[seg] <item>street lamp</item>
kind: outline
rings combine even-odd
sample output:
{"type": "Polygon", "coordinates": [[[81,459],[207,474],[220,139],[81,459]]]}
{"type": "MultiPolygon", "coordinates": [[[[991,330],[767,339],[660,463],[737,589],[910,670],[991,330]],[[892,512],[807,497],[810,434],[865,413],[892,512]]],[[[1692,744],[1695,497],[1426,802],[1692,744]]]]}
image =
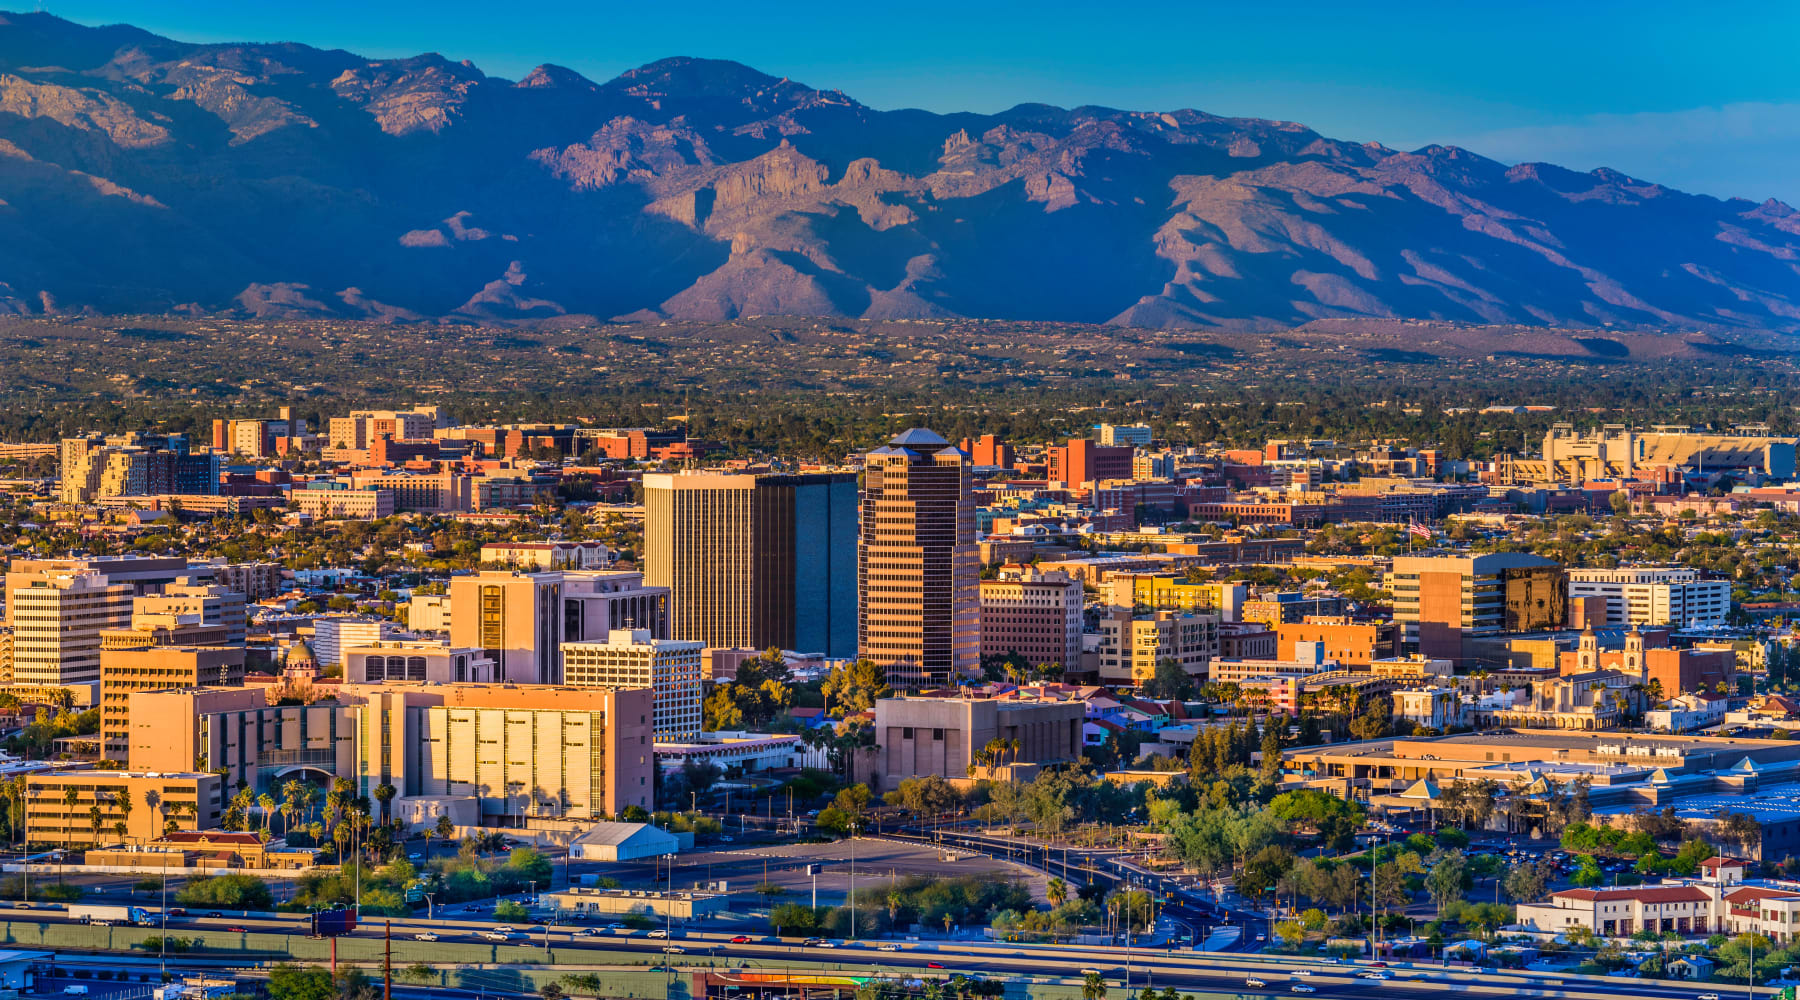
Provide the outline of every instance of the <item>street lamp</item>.
{"type": "Polygon", "coordinates": [[[850,822],[850,877],[848,898],[851,933],[851,939],[855,940],[857,936],[857,915],[855,905],[855,865],[856,821],[853,817],[850,822]]]}

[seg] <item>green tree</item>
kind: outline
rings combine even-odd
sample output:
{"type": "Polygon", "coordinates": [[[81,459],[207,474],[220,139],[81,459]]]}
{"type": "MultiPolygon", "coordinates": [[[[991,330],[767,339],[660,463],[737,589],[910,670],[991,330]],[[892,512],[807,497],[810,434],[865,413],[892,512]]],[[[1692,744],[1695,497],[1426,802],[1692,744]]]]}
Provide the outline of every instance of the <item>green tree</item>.
{"type": "Polygon", "coordinates": [[[243,874],[230,873],[214,876],[192,876],[176,895],[177,902],[184,906],[266,911],[274,908],[273,896],[268,886],[261,878],[243,874]]]}
{"type": "Polygon", "coordinates": [[[1543,896],[1551,880],[1551,875],[1543,863],[1521,863],[1511,866],[1507,871],[1503,885],[1506,895],[1517,902],[1535,902],[1543,896]]]}
{"type": "Polygon", "coordinates": [[[300,966],[289,963],[280,963],[270,968],[267,989],[270,1000],[336,1000],[336,988],[329,970],[315,966],[300,966]]]}
{"type": "Polygon", "coordinates": [[[1141,686],[1142,693],[1151,698],[1162,700],[1170,699],[1187,700],[1195,698],[1196,688],[1192,677],[1174,658],[1164,657],[1156,662],[1153,675],[1141,686]]]}
{"type": "Polygon", "coordinates": [[[1426,872],[1426,890],[1431,896],[1431,900],[1438,905],[1438,915],[1443,916],[1446,903],[1461,903],[1465,889],[1465,880],[1469,874],[1469,857],[1461,851],[1448,851],[1443,854],[1439,854],[1426,872]]]}
{"type": "Polygon", "coordinates": [[[821,685],[821,693],[824,697],[828,713],[840,718],[847,715],[872,710],[877,700],[890,696],[892,692],[886,681],[885,670],[872,660],[860,659],[831,671],[821,685]]]}
{"type": "Polygon", "coordinates": [[[1605,879],[1604,873],[1592,855],[1579,855],[1576,870],[1570,875],[1570,883],[1575,886],[1583,888],[1590,888],[1601,884],[1605,879]]]}

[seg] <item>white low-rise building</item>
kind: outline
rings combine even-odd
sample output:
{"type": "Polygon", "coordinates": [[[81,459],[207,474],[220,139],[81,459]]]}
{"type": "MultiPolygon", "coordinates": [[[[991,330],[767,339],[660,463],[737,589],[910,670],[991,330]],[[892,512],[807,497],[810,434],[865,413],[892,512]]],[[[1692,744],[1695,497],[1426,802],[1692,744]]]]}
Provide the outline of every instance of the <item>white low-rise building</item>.
{"type": "Polygon", "coordinates": [[[1687,694],[1668,700],[1660,706],[1645,713],[1645,726],[1653,731],[1674,733],[1694,731],[1722,723],[1726,720],[1729,699],[1722,697],[1713,697],[1696,694],[1687,694]]]}

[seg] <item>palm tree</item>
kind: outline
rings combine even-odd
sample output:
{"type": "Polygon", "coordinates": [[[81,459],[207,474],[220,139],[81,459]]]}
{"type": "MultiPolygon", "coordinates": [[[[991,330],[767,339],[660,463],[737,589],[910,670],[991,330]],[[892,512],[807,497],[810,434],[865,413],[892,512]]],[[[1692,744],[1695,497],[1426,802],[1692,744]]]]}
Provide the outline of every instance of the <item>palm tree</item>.
{"type": "Polygon", "coordinates": [[[104,824],[104,814],[97,801],[89,810],[89,818],[93,839],[93,847],[99,848],[100,832],[104,824]]]}
{"type": "Polygon", "coordinates": [[[291,833],[295,818],[300,814],[303,795],[303,783],[297,779],[289,779],[281,788],[283,798],[279,808],[284,820],[284,835],[291,833]]]}
{"type": "Polygon", "coordinates": [[[384,782],[376,786],[372,793],[373,797],[380,805],[381,809],[382,823],[387,825],[391,820],[391,802],[397,794],[397,788],[389,783],[384,782]]]}
{"type": "Polygon", "coordinates": [[[1068,892],[1067,882],[1060,878],[1052,878],[1046,888],[1046,896],[1053,908],[1058,908],[1067,900],[1068,892]]]}
{"type": "Polygon", "coordinates": [[[454,833],[455,829],[455,824],[447,814],[440,814],[435,825],[435,829],[440,839],[447,842],[454,833]]]}
{"type": "Polygon", "coordinates": [[[1098,971],[1086,973],[1082,986],[1082,1000],[1105,1000],[1107,989],[1105,979],[1098,971]]]}
{"type": "Polygon", "coordinates": [[[266,840],[270,833],[271,818],[277,807],[276,799],[270,793],[262,793],[257,800],[260,811],[261,826],[266,840]]]}

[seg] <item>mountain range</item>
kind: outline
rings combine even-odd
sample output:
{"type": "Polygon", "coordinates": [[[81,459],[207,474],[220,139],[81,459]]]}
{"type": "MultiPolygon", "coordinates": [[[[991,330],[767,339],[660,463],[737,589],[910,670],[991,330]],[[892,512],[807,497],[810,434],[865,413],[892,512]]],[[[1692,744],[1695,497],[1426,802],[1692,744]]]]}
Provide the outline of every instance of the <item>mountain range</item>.
{"type": "Polygon", "coordinates": [[[385,320],[725,320],[762,314],[908,319],[971,317],[1259,331],[1347,317],[1476,323],[1794,332],[1800,329],[1800,213],[1783,203],[1687,194],[1605,169],[1585,173],[1537,163],[1510,166],[1449,145],[1405,151],[1326,138],[1299,124],[1205,114],[1023,105],[992,115],[873,109],[836,90],[819,90],[727,61],[667,58],[601,83],[548,64],[513,82],[435,54],[383,61],[295,44],[188,44],[127,26],[85,27],[45,14],[0,14],[0,313],[188,313],[385,320]]]}

